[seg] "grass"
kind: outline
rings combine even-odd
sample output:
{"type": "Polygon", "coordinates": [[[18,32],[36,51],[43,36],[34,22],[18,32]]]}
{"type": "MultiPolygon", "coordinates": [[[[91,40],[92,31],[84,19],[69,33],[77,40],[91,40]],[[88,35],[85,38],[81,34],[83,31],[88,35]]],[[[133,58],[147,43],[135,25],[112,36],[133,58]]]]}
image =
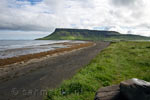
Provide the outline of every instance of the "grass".
{"type": "Polygon", "coordinates": [[[93,100],[95,95],[95,92],[101,87],[107,86],[115,84],[119,84],[121,81],[126,80],[132,78],[139,78],[148,81],[150,81],[150,42],[116,42],[118,43],[113,43],[107,48],[100,53],[86,66],[79,71],[72,79],[64,81],[59,88],[57,88],[53,90],[48,90],[48,94],[45,98],[45,100],[93,100]]]}

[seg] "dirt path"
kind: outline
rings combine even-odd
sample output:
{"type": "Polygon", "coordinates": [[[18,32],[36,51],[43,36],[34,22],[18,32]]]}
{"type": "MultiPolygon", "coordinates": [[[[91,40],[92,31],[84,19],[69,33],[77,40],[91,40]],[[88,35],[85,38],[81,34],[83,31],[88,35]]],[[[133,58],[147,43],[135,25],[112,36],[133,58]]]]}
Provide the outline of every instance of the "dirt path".
{"type": "Polygon", "coordinates": [[[25,75],[19,77],[15,77],[14,79],[3,82],[0,83],[0,100],[42,100],[43,96],[45,93],[46,89],[50,88],[54,88],[60,85],[60,84],[63,80],[71,78],[76,72],[78,70],[82,67],[90,62],[98,53],[109,45],[109,43],[107,42],[99,42],[94,46],[90,47],[75,51],[75,52],[68,53],[47,59],[39,62],[33,63],[31,63],[24,66],[27,66],[27,68],[34,67],[36,68],[29,73],[25,75]]]}

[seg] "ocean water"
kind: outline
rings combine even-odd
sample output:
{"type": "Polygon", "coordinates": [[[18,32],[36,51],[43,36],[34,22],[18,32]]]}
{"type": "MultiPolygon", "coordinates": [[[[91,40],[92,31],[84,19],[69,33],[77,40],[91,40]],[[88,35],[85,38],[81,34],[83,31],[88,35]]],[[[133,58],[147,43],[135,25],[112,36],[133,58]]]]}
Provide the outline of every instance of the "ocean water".
{"type": "Polygon", "coordinates": [[[57,48],[63,48],[67,47],[67,45],[59,44],[54,44],[56,43],[71,42],[78,43],[78,42],[80,43],[84,41],[77,41],[61,40],[57,41],[53,40],[0,40],[0,59],[9,58],[16,56],[18,56],[23,55],[36,53],[43,52],[56,49],[57,48]]]}

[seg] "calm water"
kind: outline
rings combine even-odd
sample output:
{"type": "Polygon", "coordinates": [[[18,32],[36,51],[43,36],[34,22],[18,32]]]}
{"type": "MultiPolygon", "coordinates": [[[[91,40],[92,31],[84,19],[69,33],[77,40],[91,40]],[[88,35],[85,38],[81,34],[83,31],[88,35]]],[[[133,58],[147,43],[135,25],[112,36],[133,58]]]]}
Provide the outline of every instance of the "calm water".
{"type": "Polygon", "coordinates": [[[61,40],[63,41],[59,40],[61,41],[47,40],[32,40],[34,41],[29,40],[25,41],[26,40],[21,41],[23,40],[10,40],[8,41],[4,40],[0,40],[0,59],[9,58],[11,57],[23,55],[37,53],[47,51],[56,49],[57,48],[63,48],[68,47],[61,44],[57,44],[57,46],[55,43],[71,42],[84,42],[82,41],[77,41],[61,40]]]}

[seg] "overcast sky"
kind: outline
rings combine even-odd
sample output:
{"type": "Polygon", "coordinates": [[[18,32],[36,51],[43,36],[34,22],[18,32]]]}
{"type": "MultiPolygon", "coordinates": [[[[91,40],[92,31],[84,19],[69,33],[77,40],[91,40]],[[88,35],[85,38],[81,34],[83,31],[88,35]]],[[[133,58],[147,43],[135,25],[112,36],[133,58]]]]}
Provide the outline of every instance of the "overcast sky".
{"type": "Polygon", "coordinates": [[[86,29],[107,30],[111,30],[120,32],[124,34],[130,33],[131,34],[137,34],[146,36],[150,36],[150,0],[0,0],[0,39],[32,39],[48,35],[49,34],[56,28],[82,28],[86,29]]]}

